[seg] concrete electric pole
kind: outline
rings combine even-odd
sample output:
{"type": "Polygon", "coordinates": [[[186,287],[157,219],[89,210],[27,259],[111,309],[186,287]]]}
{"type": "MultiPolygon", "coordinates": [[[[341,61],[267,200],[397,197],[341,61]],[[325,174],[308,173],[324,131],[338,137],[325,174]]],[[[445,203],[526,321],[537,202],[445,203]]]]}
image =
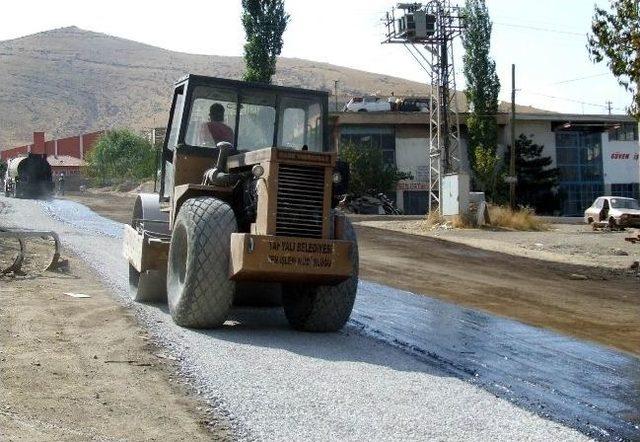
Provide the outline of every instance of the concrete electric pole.
{"type": "Polygon", "coordinates": [[[516,202],[516,184],[517,180],[516,169],[516,145],[515,126],[516,112],[515,97],[516,93],[515,82],[515,64],[512,64],[512,82],[511,105],[511,122],[510,126],[511,132],[511,148],[509,177],[510,199],[510,207],[515,210],[516,202]]]}

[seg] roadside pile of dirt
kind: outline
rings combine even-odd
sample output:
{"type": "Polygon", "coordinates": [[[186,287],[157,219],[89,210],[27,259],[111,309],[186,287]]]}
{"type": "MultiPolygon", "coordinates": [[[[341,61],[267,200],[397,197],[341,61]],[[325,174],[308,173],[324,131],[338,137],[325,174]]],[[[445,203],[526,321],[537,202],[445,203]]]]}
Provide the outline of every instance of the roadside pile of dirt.
{"type": "Polygon", "coordinates": [[[72,259],[70,273],[45,273],[13,278],[6,277],[0,280],[0,370],[0,440],[232,440],[225,421],[209,414],[176,383],[171,380],[176,370],[167,359],[156,356],[159,352],[142,329],[137,326],[129,311],[118,305],[78,260],[72,259]]]}

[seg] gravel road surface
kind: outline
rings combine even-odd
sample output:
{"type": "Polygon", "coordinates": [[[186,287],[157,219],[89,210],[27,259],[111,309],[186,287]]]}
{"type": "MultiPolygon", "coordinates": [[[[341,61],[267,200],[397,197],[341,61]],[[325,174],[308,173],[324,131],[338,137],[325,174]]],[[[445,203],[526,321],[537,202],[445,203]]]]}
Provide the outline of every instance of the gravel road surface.
{"type": "Polygon", "coordinates": [[[352,322],[341,333],[320,335],[291,332],[280,309],[234,309],[232,318],[223,329],[210,331],[182,329],[174,325],[165,307],[131,304],[126,298],[127,268],[121,256],[121,224],[104,219],[77,203],[56,200],[35,202],[0,198],[9,207],[2,216],[3,224],[56,229],[67,247],[82,256],[148,327],[152,335],[181,361],[182,376],[198,389],[210,405],[227,416],[238,438],[276,440],[586,440],[585,433],[600,439],[639,438],[637,392],[640,366],[635,358],[510,321],[362,281],[352,322]],[[549,419],[580,429],[581,433],[549,419]],[[553,357],[553,365],[543,359],[553,357]],[[535,360],[529,357],[535,347],[535,360]]]}

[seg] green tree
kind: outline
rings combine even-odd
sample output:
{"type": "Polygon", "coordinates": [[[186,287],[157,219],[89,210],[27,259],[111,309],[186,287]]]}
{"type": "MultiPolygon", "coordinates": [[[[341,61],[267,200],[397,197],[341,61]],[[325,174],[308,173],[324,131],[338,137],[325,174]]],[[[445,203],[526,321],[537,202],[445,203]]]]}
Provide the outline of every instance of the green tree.
{"type": "Polygon", "coordinates": [[[152,177],[156,171],[155,159],[156,155],[154,148],[147,139],[126,129],[107,131],[95,144],[86,157],[87,165],[87,173],[98,185],[108,185],[125,181],[137,181],[152,177]]]}
{"type": "Polygon", "coordinates": [[[596,5],[591,27],[592,32],[588,37],[587,48],[592,60],[596,63],[600,63],[606,59],[608,67],[621,85],[632,94],[632,102],[628,109],[629,113],[640,121],[640,5],[638,0],[610,0],[610,11],[600,8],[596,5]]]}
{"type": "MultiPolygon", "coordinates": [[[[491,168],[499,163],[495,160],[497,145],[497,123],[496,116],[498,109],[498,96],[500,89],[500,82],[496,72],[496,66],[490,55],[490,49],[492,26],[485,0],[467,0],[463,9],[466,27],[462,35],[463,48],[465,52],[463,58],[463,68],[467,87],[465,92],[470,112],[467,119],[468,135],[468,155],[470,167],[474,180],[488,192],[495,187],[490,183],[497,174],[497,170],[491,168]]],[[[488,199],[493,196],[489,192],[488,199]]]]}
{"type": "MultiPolygon", "coordinates": [[[[553,162],[551,157],[542,155],[545,146],[535,143],[523,133],[516,140],[516,161],[517,181],[516,204],[523,207],[531,207],[539,214],[551,214],[560,208],[560,199],[557,194],[557,190],[559,178],[559,172],[557,168],[550,168],[553,162]]],[[[503,163],[508,167],[511,155],[511,147],[509,145],[503,163]]],[[[504,186],[503,193],[508,195],[508,188],[504,186]]]]}
{"type": "Polygon", "coordinates": [[[276,61],[281,52],[283,45],[282,36],[286,29],[290,17],[284,9],[284,0],[242,0],[243,13],[242,20],[246,36],[246,42],[244,48],[245,67],[244,80],[270,84],[272,78],[276,71],[276,61]]]}
{"type": "Polygon", "coordinates": [[[477,145],[473,153],[473,161],[475,165],[475,178],[476,184],[480,190],[484,192],[490,200],[494,200],[497,196],[496,192],[500,175],[499,174],[501,166],[500,157],[495,153],[495,149],[488,149],[481,145],[477,145]]]}
{"type": "Polygon", "coordinates": [[[379,193],[388,193],[394,191],[399,180],[414,178],[410,174],[398,171],[395,165],[388,164],[383,161],[383,154],[381,149],[373,147],[364,147],[351,143],[347,143],[340,146],[340,158],[349,164],[350,173],[349,182],[349,193],[356,197],[358,197],[366,194],[375,196],[379,193]]]}

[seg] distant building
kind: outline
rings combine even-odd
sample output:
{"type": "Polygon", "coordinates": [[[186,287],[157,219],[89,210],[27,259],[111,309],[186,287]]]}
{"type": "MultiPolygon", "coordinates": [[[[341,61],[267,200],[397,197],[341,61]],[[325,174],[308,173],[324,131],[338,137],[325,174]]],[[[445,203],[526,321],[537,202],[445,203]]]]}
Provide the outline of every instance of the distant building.
{"type": "MultiPolygon", "coordinates": [[[[563,215],[580,215],[599,196],[605,194],[624,196],[640,197],[640,179],[638,125],[631,117],[624,115],[582,115],[551,113],[519,113],[516,122],[516,135],[525,134],[536,143],[544,146],[543,155],[552,157],[554,167],[558,167],[560,172],[560,189],[565,196],[562,202],[563,215]]],[[[338,146],[350,141],[363,145],[382,148],[385,161],[396,165],[399,170],[411,173],[415,179],[399,183],[394,196],[398,206],[409,214],[423,214],[427,212],[429,171],[426,152],[428,140],[428,114],[421,112],[367,112],[355,113],[337,112],[331,114],[330,123],[333,143],[338,146]]],[[[508,113],[500,113],[497,117],[499,128],[499,150],[503,153],[509,141],[510,130],[508,113]]],[[[461,129],[462,137],[460,149],[461,171],[469,171],[467,156],[465,114],[461,114],[461,129]]]]}
{"type": "Polygon", "coordinates": [[[66,156],[76,158],[83,160],[95,143],[102,135],[104,131],[98,131],[60,139],[44,141],[45,137],[44,132],[34,132],[34,141],[33,143],[0,151],[0,159],[5,160],[32,152],[37,153],[45,153],[54,157],[61,156],[66,156]]]}

